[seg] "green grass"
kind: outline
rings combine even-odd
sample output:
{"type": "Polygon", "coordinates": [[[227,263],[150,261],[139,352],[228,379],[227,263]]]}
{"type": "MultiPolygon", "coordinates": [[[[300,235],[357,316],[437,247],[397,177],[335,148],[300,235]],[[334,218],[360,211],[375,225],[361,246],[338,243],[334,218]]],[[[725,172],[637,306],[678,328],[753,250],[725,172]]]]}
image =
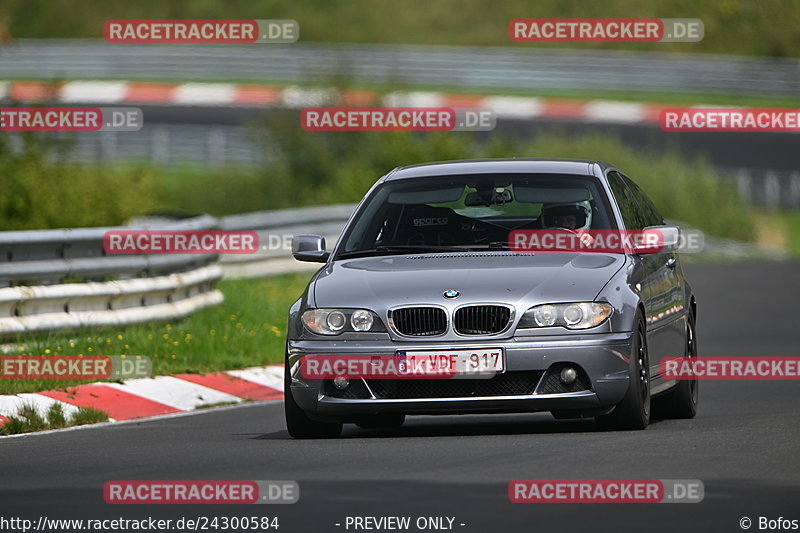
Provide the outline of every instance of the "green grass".
{"type": "Polygon", "coordinates": [[[214,408],[231,406],[235,405],[239,405],[239,402],[230,401],[232,402],[222,402],[207,404],[203,404],[199,405],[194,409],[201,410],[214,409],[214,408]]]}
{"type": "Polygon", "coordinates": [[[204,213],[220,216],[264,210],[274,205],[276,200],[261,176],[249,168],[230,167],[212,170],[198,165],[184,165],[157,170],[159,178],[154,185],[156,201],[152,211],[164,214],[181,215],[195,215],[204,213]]]}
{"type": "Polygon", "coordinates": [[[64,412],[62,404],[54,403],[49,409],[44,417],[32,405],[23,405],[16,415],[11,416],[8,421],[0,425],[0,435],[9,435],[64,428],[74,426],[104,422],[108,420],[108,414],[98,409],[81,407],[72,415],[68,417],[64,412]]]}
{"type": "Polygon", "coordinates": [[[784,211],[782,215],[787,230],[786,239],[788,242],[786,243],[791,253],[794,257],[800,257],[800,210],[784,211]]]}
{"type": "MultiPolygon", "coordinates": [[[[637,17],[698,18],[704,20],[705,36],[700,43],[585,43],[542,45],[536,47],[566,47],[586,49],[651,50],[674,52],[698,52],[793,57],[800,57],[800,42],[797,38],[796,20],[800,20],[800,3],[793,0],[727,0],[715,2],[691,2],[687,0],[609,0],[602,2],[591,0],[537,0],[508,0],[501,2],[490,0],[406,0],[351,0],[335,2],[316,0],[252,0],[248,2],[219,2],[215,0],[142,0],[135,2],[120,0],[83,0],[78,7],[73,0],[5,0],[0,10],[0,41],[18,38],[100,38],[106,19],[177,18],[250,18],[295,19],[300,23],[300,41],[383,43],[399,43],[506,46],[527,50],[535,45],[513,42],[508,38],[507,25],[512,18],[624,18],[637,17]]],[[[271,45],[256,45],[267,49],[271,45]]]]}
{"type": "MultiPolygon", "coordinates": [[[[219,287],[225,295],[225,301],[221,305],[204,309],[177,323],[159,323],[130,326],[122,330],[108,330],[92,332],[69,332],[40,337],[23,337],[16,339],[20,349],[8,355],[123,355],[127,357],[148,356],[152,362],[154,375],[164,375],[218,371],[270,364],[282,363],[284,355],[288,308],[301,294],[311,274],[296,274],[256,280],[231,280],[220,282],[219,287]]],[[[0,379],[0,394],[13,394],[40,390],[59,389],[87,382],[76,380],[18,380],[0,379]]]]}

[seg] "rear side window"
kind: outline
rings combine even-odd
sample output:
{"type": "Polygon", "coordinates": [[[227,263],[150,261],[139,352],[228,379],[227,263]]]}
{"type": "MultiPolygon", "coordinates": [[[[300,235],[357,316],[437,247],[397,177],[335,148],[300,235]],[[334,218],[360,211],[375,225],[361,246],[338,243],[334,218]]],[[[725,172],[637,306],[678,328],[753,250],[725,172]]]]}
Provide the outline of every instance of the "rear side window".
{"type": "Polygon", "coordinates": [[[649,225],[647,218],[637,202],[633,192],[625,183],[622,176],[617,171],[610,171],[607,176],[614,197],[618,205],[624,222],[627,229],[634,230],[639,230],[649,225]]]}

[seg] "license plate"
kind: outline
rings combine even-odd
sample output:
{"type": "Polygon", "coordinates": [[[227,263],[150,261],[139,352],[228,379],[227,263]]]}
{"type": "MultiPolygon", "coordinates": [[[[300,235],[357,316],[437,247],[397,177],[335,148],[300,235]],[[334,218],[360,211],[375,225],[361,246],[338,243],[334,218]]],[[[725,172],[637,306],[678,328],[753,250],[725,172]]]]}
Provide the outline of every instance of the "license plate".
{"type": "Polygon", "coordinates": [[[398,368],[399,373],[409,375],[420,375],[443,376],[480,374],[505,372],[505,360],[503,351],[500,347],[491,349],[441,351],[403,351],[397,352],[398,368]]]}

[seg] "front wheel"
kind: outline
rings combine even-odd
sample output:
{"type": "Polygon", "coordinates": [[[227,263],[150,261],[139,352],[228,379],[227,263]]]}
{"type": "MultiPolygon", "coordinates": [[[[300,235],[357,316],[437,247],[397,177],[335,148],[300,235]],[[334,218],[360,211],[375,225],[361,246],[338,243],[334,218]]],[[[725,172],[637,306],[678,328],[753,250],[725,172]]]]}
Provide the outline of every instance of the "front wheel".
{"type": "Polygon", "coordinates": [[[296,439],[308,439],[331,438],[340,437],[342,430],[342,424],[338,423],[320,422],[309,419],[303,410],[298,406],[293,397],[291,390],[291,380],[289,366],[287,361],[284,368],[284,401],[285,417],[287,429],[290,436],[296,439]]]}
{"type": "Polygon", "coordinates": [[[644,321],[640,316],[636,322],[631,348],[631,360],[629,384],[625,397],[610,414],[595,418],[600,428],[622,430],[639,430],[644,429],[648,426],[650,418],[650,407],[651,401],[650,392],[649,360],[644,321]]]}

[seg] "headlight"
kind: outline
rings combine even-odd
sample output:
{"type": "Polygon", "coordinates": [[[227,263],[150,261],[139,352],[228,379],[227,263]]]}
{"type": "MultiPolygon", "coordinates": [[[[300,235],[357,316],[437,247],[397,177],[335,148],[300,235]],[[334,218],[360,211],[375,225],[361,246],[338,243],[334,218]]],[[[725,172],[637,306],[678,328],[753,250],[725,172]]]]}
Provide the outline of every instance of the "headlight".
{"type": "Polygon", "coordinates": [[[607,320],[613,312],[613,307],[607,303],[585,302],[579,303],[557,304],[547,304],[534,307],[525,312],[517,328],[533,328],[555,326],[561,326],[571,329],[586,329],[598,326],[607,320]]]}
{"type": "Polygon", "coordinates": [[[314,333],[322,335],[336,335],[343,332],[352,331],[362,332],[367,331],[386,331],[381,321],[371,311],[360,309],[308,309],[302,315],[303,324],[314,333]]]}
{"type": "Polygon", "coordinates": [[[552,305],[543,305],[531,309],[532,315],[535,322],[539,327],[554,326],[558,316],[556,307],[552,305]]]}
{"type": "Polygon", "coordinates": [[[352,328],[357,331],[368,331],[373,326],[374,320],[371,312],[364,310],[357,310],[352,313],[350,321],[352,328]]]}
{"type": "Polygon", "coordinates": [[[346,324],[347,320],[344,314],[340,311],[336,310],[328,313],[326,319],[326,323],[329,329],[334,332],[338,332],[342,330],[346,324]]]}

